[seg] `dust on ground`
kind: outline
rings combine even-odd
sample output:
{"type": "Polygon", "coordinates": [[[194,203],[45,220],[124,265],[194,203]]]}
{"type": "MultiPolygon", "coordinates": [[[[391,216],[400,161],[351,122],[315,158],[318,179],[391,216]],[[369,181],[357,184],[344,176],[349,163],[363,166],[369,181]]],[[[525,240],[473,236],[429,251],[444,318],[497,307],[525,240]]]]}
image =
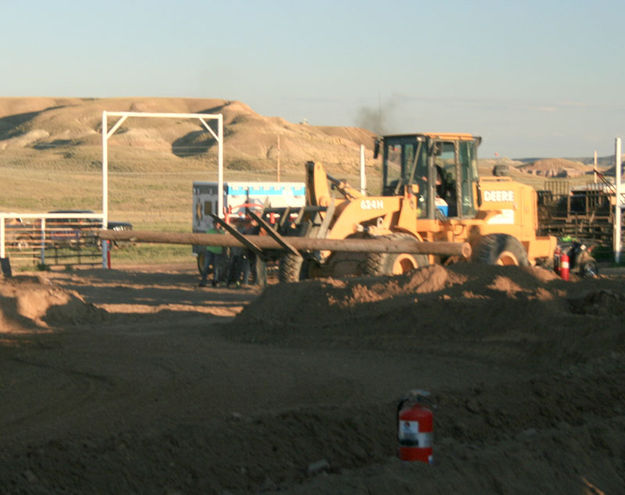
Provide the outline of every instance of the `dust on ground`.
{"type": "Polygon", "coordinates": [[[565,283],[546,270],[460,264],[453,267],[430,266],[404,276],[313,280],[258,289],[197,288],[198,274],[190,265],[24,274],[0,282],[0,365],[2,369],[0,412],[0,485],[5,493],[217,493],[376,494],[399,493],[622,493],[625,489],[625,323],[625,276],[616,274],[565,283]],[[405,464],[396,459],[396,399],[414,387],[430,390],[435,408],[435,465],[405,464]]]}

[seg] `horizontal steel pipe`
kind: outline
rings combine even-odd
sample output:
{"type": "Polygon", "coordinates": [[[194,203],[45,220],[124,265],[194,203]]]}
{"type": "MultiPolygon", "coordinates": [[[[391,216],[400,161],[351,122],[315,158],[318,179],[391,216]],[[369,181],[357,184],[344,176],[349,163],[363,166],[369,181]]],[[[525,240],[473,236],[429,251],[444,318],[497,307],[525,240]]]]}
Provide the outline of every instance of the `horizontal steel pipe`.
{"type": "MultiPolygon", "coordinates": [[[[467,258],[471,257],[471,247],[468,243],[444,242],[440,241],[430,242],[421,242],[409,239],[393,240],[385,238],[327,239],[320,239],[301,237],[287,237],[289,244],[299,251],[310,250],[321,250],[355,252],[376,252],[430,254],[448,256],[461,256],[467,258]]],[[[243,244],[229,234],[169,233],[171,232],[101,230],[99,234],[101,239],[115,241],[126,241],[171,244],[198,245],[217,245],[227,247],[239,247],[243,244]]],[[[261,249],[284,249],[280,244],[269,236],[250,235],[246,237],[261,249]]]]}

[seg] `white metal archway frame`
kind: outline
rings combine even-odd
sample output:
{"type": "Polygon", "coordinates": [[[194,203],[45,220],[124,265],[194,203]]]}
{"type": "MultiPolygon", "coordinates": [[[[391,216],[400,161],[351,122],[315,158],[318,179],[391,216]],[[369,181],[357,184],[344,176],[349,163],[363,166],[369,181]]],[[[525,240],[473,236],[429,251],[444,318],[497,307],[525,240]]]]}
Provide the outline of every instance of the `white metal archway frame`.
{"type": "Polygon", "coordinates": [[[218,216],[223,217],[223,114],[172,113],[155,113],[133,112],[115,112],[103,111],[102,116],[102,204],[103,226],[108,225],[108,141],[129,117],[154,118],[197,119],[201,122],[205,129],[214,137],[218,144],[218,216]],[[108,117],[120,117],[110,130],[108,128],[108,117]],[[207,120],[217,120],[217,133],[207,124],[207,120]]]}

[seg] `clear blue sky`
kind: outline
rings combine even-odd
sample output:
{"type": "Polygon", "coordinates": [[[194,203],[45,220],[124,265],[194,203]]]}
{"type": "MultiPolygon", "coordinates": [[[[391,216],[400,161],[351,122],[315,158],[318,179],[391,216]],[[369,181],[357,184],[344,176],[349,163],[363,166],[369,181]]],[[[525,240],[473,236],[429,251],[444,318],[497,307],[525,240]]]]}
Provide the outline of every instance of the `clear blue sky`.
{"type": "Polygon", "coordinates": [[[82,97],[159,96],[224,98],[243,101],[262,115],[283,117],[292,122],[306,120],[313,125],[359,125],[364,115],[382,118],[386,132],[447,131],[471,132],[483,136],[480,156],[591,156],[596,148],[602,156],[613,153],[615,137],[625,135],[625,0],[525,0],[351,1],[247,0],[113,0],[94,2],[86,0],[0,0],[0,96],[78,96],[82,97]]]}

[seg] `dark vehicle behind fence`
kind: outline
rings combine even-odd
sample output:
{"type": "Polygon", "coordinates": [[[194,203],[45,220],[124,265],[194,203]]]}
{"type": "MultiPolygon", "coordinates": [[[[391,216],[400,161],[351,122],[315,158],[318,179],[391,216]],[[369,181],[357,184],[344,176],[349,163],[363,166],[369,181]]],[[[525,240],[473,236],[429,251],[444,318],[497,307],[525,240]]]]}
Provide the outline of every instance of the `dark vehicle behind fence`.
{"type": "MultiPolygon", "coordinates": [[[[90,245],[98,244],[98,238],[97,233],[102,227],[102,221],[98,218],[91,218],[77,217],[73,215],[81,215],[94,214],[93,210],[54,210],[49,212],[50,214],[61,215],[67,215],[67,217],[48,219],[47,224],[52,240],[59,244],[63,244],[73,247],[83,244],[90,245]]],[[[132,224],[127,222],[108,221],[106,228],[118,231],[125,230],[133,230],[132,224]]]]}
{"type": "MultiPolygon", "coordinates": [[[[41,264],[68,264],[86,262],[90,258],[94,263],[101,256],[100,243],[98,233],[102,228],[102,215],[89,210],[55,210],[42,215],[36,214],[2,214],[4,223],[4,244],[1,250],[15,262],[39,260],[41,264]]],[[[107,223],[107,228],[114,230],[133,230],[133,225],[127,222],[120,222],[112,221],[107,223]]]]}

